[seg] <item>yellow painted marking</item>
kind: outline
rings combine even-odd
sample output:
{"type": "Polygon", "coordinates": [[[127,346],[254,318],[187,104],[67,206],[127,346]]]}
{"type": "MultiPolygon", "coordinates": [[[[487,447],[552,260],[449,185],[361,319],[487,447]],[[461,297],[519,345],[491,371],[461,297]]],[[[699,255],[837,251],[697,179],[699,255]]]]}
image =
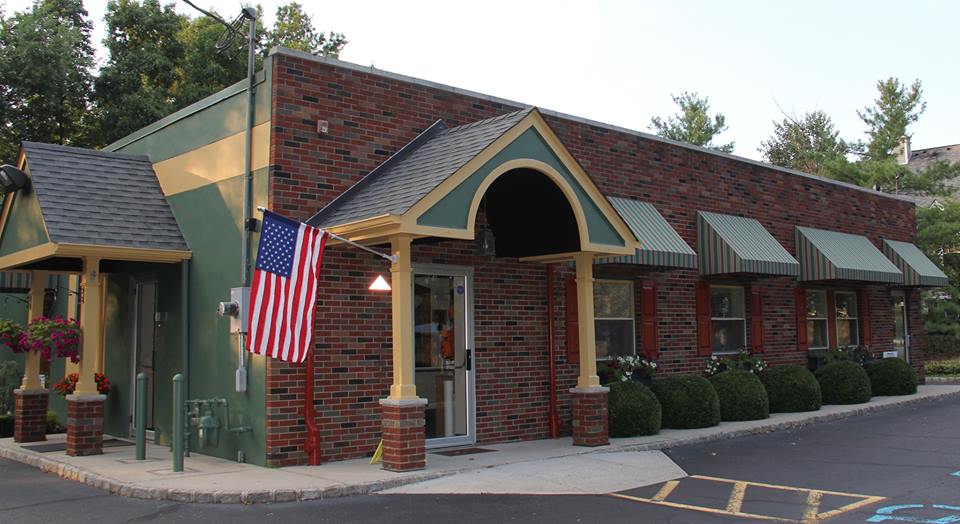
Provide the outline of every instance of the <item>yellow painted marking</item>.
{"type": "Polygon", "coordinates": [[[372,465],[377,463],[381,461],[382,457],[383,449],[383,440],[381,439],[369,463],[372,465]]]}
{"type": "Polygon", "coordinates": [[[671,480],[666,482],[655,495],[652,500],[657,501],[662,501],[666,499],[678,485],[679,481],[675,480],[671,480]]]}
{"type": "Polygon", "coordinates": [[[746,519],[803,524],[815,523],[885,500],[887,497],[873,496],[844,492],[831,491],[747,481],[743,481],[698,475],[693,475],[688,478],[731,484],[731,492],[725,509],[721,509],[669,501],[665,500],[679,484],[679,479],[666,482],[653,498],[644,498],[611,492],[613,497],[632,501],[714,514],[745,518],[746,519]],[[802,520],[743,512],[742,507],[747,486],[760,487],[806,494],[806,505],[802,520]],[[819,513],[822,497],[826,495],[831,495],[859,499],[855,502],[824,513],[819,513]]]}
{"type": "Polygon", "coordinates": [[[726,510],[731,513],[739,513],[741,509],[747,485],[745,482],[735,482],[727,504],[726,510]]]}
{"type": "Polygon", "coordinates": [[[809,492],[806,501],[806,507],[803,518],[803,523],[814,523],[818,521],[819,510],[822,497],[822,492],[814,490],[809,492]]]}

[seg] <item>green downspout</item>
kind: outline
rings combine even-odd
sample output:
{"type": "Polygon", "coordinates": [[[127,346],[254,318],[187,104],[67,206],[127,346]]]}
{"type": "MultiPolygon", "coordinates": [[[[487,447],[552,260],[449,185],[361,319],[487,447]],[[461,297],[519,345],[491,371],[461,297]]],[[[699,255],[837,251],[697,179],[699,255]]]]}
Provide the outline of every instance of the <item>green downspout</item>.
{"type": "Polygon", "coordinates": [[[185,398],[189,398],[189,333],[189,264],[189,260],[183,260],[181,263],[181,328],[180,332],[181,338],[180,342],[181,348],[181,372],[185,379],[185,398]]]}

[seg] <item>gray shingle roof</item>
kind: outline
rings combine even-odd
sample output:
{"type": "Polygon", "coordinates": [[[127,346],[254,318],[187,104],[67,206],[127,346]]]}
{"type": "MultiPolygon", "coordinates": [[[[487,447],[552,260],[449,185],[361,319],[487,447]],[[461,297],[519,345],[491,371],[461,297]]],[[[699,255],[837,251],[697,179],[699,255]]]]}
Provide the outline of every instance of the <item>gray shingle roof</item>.
{"type": "Polygon", "coordinates": [[[925,169],[934,162],[941,161],[945,161],[949,163],[960,163],[960,144],[951,145],[932,148],[913,150],[910,155],[910,160],[907,165],[911,170],[918,171],[925,169]]]}
{"type": "Polygon", "coordinates": [[[145,156],[99,151],[44,143],[22,142],[33,189],[36,192],[51,241],[58,243],[88,244],[116,247],[150,248],[172,250],[189,250],[177,222],[160,187],[149,158],[145,156]]]}
{"type": "Polygon", "coordinates": [[[534,110],[529,108],[453,128],[447,128],[442,121],[438,121],[312,217],[307,223],[315,226],[326,227],[389,214],[400,214],[404,213],[455,172],[534,110]]]}

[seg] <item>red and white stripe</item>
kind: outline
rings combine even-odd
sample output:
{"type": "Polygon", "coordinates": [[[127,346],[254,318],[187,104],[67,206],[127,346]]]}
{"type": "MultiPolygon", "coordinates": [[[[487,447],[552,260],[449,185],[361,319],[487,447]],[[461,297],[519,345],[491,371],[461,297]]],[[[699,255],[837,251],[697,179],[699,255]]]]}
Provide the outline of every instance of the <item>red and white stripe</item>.
{"type": "Polygon", "coordinates": [[[323,230],[300,223],[297,235],[293,267],[289,279],[267,271],[256,270],[253,277],[248,322],[249,334],[246,345],[248,351],[290,362],[302,363],[306,358],[309,348],[312,343],[317,287],[320,265],[328,236],[323,230]]]}

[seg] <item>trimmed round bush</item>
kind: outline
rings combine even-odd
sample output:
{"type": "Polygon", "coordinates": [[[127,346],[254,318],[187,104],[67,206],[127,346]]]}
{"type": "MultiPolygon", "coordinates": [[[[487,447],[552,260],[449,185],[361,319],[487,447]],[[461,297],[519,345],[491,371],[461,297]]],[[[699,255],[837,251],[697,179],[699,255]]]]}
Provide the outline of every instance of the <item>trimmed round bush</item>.
{"type": "Polygon", "coordinates": [[[888,358],[871,363],[865,367],[870,383],[873,395],[882,395],[886,396],[899,395],[908,395],[916,393],[918,380],[916,371],[903,359],[895,358],[888,358]]]}
{"type": "Polygon", "coordinates": [[[769,399],[763,384],[758,377],[751,372],[743,370],[729,370],[714,375],[709,379],[715,390],[719,399],[721,420],[726,421],[736,421],[765,419],[769,417],[769,399]]]}
{"type": "Polygon", "coordinates": [[[627,381],[608,384],[610,389],[608,400],[609,433],[610,437],[628,437],[657,434],[661,428],[661,405],[649,388],[640,383],[627,381]]]}
{"type": "Polygon", "coordinates": [[[797,365],[781,365],[767,369],[762,375],[761,379],[767,393],[769,401],[769,411],[773,413],[803,412],[819,410],[822,404],[822,398],[820,385],[813,373],[804,367],[797,365]]]}
{"type": "Polygon", "coordinates": [[[815,375],[820,385],[824,404],[855,404],[868,402],[872,394],[871,386],[869,377],[862,366],[852,361],[840,361],[823,366],[816,371],[815,375]]]}
{"type": "Polygon", "coordinates": [[[703,377],[688,375],[675,375],[654,381],[651,388],[662,406],[662,426],[667,428],[682,429],[688,429],[708,427],[717,425],[720,421],[720,406],[717,394],[709,380],[703,377]]]}

